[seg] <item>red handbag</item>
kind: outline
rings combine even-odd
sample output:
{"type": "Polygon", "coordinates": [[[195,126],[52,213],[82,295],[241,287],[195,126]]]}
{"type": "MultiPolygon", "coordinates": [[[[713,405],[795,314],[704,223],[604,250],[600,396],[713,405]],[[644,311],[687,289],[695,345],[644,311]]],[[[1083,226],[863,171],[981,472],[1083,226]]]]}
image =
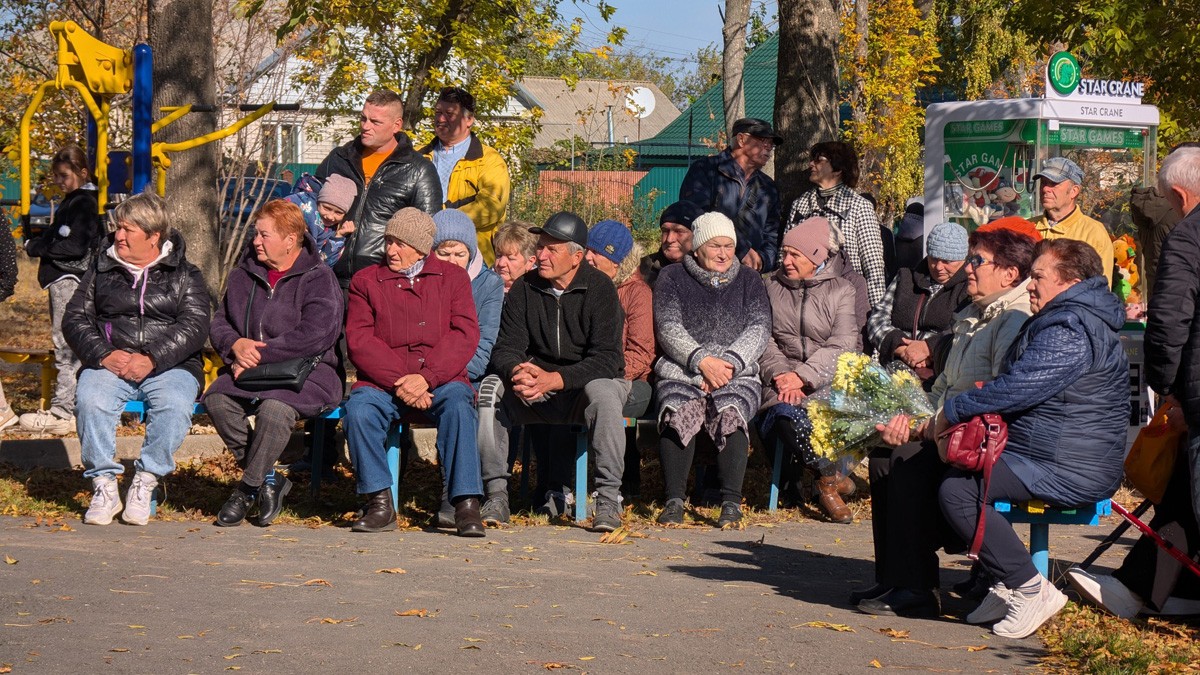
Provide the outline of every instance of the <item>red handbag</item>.
{"type": "Polygon", "coordinates": [[[1007,441],[1007,425],[999,414],[988,413],[977,416],[966,422],[955,425],[938,436],[947,439],[946,460],[950,465],[965,471],[983,473],[981,508],[976,530],[968,555],[969,559],[976,560],[982,544],[986,521],[982,510],[986,508],[989,483],[993,466],[1003,451],[1007,441]]]}

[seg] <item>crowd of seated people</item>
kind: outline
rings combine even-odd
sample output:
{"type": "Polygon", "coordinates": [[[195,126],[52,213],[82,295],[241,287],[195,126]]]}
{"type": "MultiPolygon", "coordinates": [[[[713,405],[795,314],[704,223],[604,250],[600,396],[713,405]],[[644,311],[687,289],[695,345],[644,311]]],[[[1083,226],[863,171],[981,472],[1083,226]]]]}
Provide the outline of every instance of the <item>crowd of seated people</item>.
{"type": "MultiPolygon", "coordinates": [[[[813,498],[833,523],[852,520],[844,499],[856,489],[841,467],[811,461],[804,399],[828,387],[839,355],[868,349],[919,372],[938,413],[918,426],[901,415],[879,428],[884,444],[869,460],[877,584],[852,594],[852,602],[869,614],[939,615],[938,550],[963,551],[981,517],[988,521],[979,561],[990,590],[968,621],[994,624],[996,635],[1024,638],[1062,607],[1065,597],[1035,570],[1028,553],[991,501],[1039,499],[1071,507],[1107,498],[1120,482],[1127,414],[1126,360],[1116,334],[1124,317],[1091,247],[1068,239],[1037,243],[1022,228],[990,227],[971,233],[949,222],[930,231],[926,260],[897,274],[869,315],[864,279],[848,264],[837,229],[822,215],[798,221],[780,237],[778,269],[766,275],[737,259],[738,231],[730,217],[683,201],[662,213],[660,252],[644,257],[627,224],[608,219],[590,226],[574,213],[558,212],[539,225],[505,222],[492,234],[493,266],[483,260],[472,221],[461,210],[401,208],[385,223],[382,259],[354,272],[345,295],[294,202],[270,200],[252,216],[256,232],[228,277],[215,315],[200,271],[187,260],[182,236],[169,225],[164,200],[146,193],[122,201],[111,214],[114,225],[63,313],[62,333],[81,364],[75,403],[93,497],[83,521],[147,523],[152,490],[174,468],[173,455],[189,429],[193,402],[202,401],[243,475],[215,519],[218,526],[269,525],[279,516],[293,483],[276,465],[296,423],[343,405],[345,435],[362,507],[349,528],[356,532],[385,532],[398,527],[387,439],[393,425],[420,422],[434,427],[443,486],[438,523],[470,538],[510,521],[511,438],[522,428],[569,425],[585,428],[594,466],[594,495],[576,495],[575,509],[589,509],[591,530],[609,533],[622,525],[631,467],[641,460],[625,419],[649,416],[657,426],[665,491],[657,522],[667,527],[685,524],[689,474],[699,452],[714,457],[721,500],[717,527],[737,527],[743,522],[743,483],[753,440],[789,455],[782,481],[800,495],[806,472],[813,498]],[[1001,413],[1009,423],[1009,447],[991,476],[989,497],[982,501],[980,475],[948,468],[937,438],[946,427],[986,412],[1001,413]],[[114,460],[114,429],[127,401],[144,400],[151,422],[123,504],[116,486],[123,467],[114,460]],[[201,390],[200,353],[207,339],[226,365],[205,392],[201,390]],[[345,401],[336,344],[344,336],[356,379],[345,401]],[[1069,433],[1068,425],[1085,425],[1106,442],[1069,433]]],[[[550,482],[568,482],[554,467],[565,448],[542,448],[550,482]]]]}

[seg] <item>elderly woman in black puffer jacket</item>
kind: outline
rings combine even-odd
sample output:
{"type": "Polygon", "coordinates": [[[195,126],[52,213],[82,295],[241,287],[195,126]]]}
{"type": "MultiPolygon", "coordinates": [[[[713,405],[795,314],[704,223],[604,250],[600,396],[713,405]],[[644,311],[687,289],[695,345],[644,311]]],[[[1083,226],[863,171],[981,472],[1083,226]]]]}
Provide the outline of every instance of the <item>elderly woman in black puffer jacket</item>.
{"type": "Polygon", "coordinates": [[[210,298],[200,270],[186,259],[183,237],[168,224],[165,201],[148,192],[126,199],[111,211],[110,218],[118,226],[92,264],[66,311],[62,326],[66,339],[82,363],[77,391],[77,424],[86,476],[93,481],[93,497],[83,522],[105,526],[124,508],[123,522],[144,526],[149,518],[152,494],[160,479],[175,469],[173,455],[190,430],[193,407],[203,379],[202,348],[209,336],[210,298]],[[127,401],[144,400],[148,417],[145,438],[124,505],[119,498],[116,479],[124,469],[115,459],[115,429],[127,401]]]}

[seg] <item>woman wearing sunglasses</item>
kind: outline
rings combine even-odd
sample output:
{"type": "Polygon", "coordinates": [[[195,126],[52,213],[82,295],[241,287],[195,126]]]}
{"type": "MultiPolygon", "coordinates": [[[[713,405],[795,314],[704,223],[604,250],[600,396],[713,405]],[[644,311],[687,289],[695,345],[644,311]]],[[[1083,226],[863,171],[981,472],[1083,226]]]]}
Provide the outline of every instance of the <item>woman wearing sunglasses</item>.
{"type": "MultiPolygon", "coordinates": [[[[909,433],[907,417],[899,416],[881,430],[884,442],[893,447],[889,467],[878,482],[872,476],[872,512],[888,520],[874,531],[884,539],[876,542],[876,586],[852,593],[850,601],[869,614],[932,617],[940,614],[938,549],[942,546],[945,526],[937,500],[938,485],[947,468],[939,456],[934,433],[945,426],[939,416],[909,433]]],[[[952,343],[943,368],[934,383],[930,396],[936,410],[940,411],[947,400],[996,377],[1006,352],[1032,311],[1026,287],[1033,258],[1035,240],[1009,229],[972,232],[964,266],[971,303],[955,315],[952,343]]]]}

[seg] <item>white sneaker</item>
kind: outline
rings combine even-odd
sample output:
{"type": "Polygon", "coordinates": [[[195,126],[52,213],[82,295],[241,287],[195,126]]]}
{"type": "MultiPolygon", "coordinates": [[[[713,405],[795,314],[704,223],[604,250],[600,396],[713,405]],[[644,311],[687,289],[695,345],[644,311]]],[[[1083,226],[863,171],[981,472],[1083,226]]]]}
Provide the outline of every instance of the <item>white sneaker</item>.
{"type": "Polygon", "coordinates": [[[1068,598],[1046,579],[1039,576],[1041,582],[1039,593],[1031,597],[1016,591],[1012,591],[1007,612],[1004,618],[993,626],[993,633],[1001,637],[1021,639],[1033,634],[1048,620],[1060,611],[1066,604],[1068,598]]]}
{"type": "Polygon", "coordinates": [[[1127,619],[1135,617],[1143,608],[1145,601],[1112,575],[1092,574],[1078,567],[1072,567],[1065,575],[1072,586],[1085,600],[1118,617],[1127,619]]]}
{"type": "Polygon", "coordinates": [[[1012,591],[998,582],[990,588],[988,593],[975,610],[966,616],[966,620],[969,624],[978,625],[996,622],[1005,617],[1008,611],[1009,603],[1012,591]]]}
{"type": "Polygon", "coordinates": [[[147,525],[151,511],[151,504],[153,493],[159,481],[152,473],[140,471],[135,474],[126,495],[126,507],[122,516],[122,522],[133,525],[147,525]]]}
{"type": "Polygon", "coordinates": [[[23,431],[57,435],[63,435],[75,432],[76,426],[74,416],[63,418],[47,410],[40,410],[34,413],[27,413],[20,416],[19,423],[23,431]]]}
{"type": "Polygon", "coordinates": [[[0,407],[0,431],[1,431],[19,422],[19,418],[11,408],[10,406],[6,405],[4,407],[0,407]]]}
{"type": "Polygon", "coordinates": [[[107,525],[111,523],[114,516],[122,511],[122,504],[119,495],[117,482],[113,476],[98,476],[93,479],[93,496],[89,507],[83,518],[84,524],[99,525],[107,525]]]}

